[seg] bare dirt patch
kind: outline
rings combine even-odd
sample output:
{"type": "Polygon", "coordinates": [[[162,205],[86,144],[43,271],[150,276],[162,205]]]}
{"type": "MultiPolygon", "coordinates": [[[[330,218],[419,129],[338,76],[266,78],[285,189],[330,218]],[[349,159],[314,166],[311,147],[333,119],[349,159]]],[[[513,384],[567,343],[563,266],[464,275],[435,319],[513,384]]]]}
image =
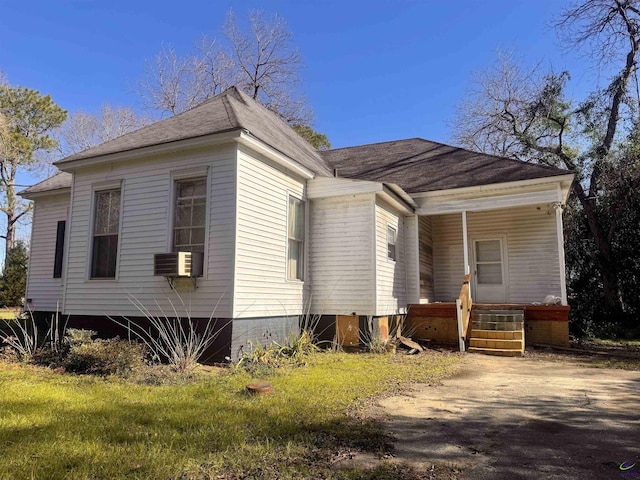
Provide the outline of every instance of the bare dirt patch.
{"type": "Polygon", "coordinates": [[[427,478],[512,479],[585,479],[622,478],[619,466],[624,461],[638,464],[624,478],[640,478],[640,373],[606,368],[587,368],[572,362],[549,361],[537,355],[520,358],[503,358],[469,354],[460,372],[438,385],[417,385],[410,393],[382,399],[376,412],[395,439],[394,461],[407,463],[427,478]]]}

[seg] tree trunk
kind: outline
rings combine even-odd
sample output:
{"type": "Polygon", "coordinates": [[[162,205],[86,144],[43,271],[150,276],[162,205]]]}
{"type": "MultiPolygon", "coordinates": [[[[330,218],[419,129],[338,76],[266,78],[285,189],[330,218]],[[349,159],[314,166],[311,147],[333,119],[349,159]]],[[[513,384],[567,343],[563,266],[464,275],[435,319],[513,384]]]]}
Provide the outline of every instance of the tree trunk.
{"type": "Polygon", "coordinates": [[[29,209],[29,207],[25,208],[22,212],[18,212],[18,205],[15,188],[15,178],[17,171],[17,165],[12,162],[6,162],[0,170],[3,183],[3,188],[5,196],[5,205],[0,208],[1,211],[5,214],[7,222],[5,234],[5,259],[6,259],[10,250],[15,246],[16,240],[16,230],[18,221],[29,209]]]}
{"type": "Polygon", "coordinates": [[[586,194],[580,185],[577,182],[574,186],[574,191],[582,205],[589,229],[594,239],[596,250],[594,257],[601,275],[603,290],[608,308],[615,320],[619,320],[626,321],[627,311],[626,305],[620,287],[618,275],[618,265],[610,243],[598,217],[595,207],[595,200],[591,197],[587,198],[586,194]]]}

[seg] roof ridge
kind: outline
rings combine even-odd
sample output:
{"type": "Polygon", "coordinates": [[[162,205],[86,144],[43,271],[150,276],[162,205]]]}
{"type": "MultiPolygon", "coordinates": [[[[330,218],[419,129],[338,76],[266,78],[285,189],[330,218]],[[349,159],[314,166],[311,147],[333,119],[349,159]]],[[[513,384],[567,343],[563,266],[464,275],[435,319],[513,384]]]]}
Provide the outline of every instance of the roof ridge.
{"type": "MultiPolygon", "coordinates": [[[[339,150],[349,149],[377,145],[392,143],[397,142],[404,142],[412,140],[418,140],[427,142],[431,141],[420,137],[411,137],[413,138],[399,139],[391,140],[378,142],[368,143],[365,144],[348,146],[344,147],[334,148],[328,150],[320,151],[323,152],[331,152],[339,150]]],[[[438,142],[433,142],[436,143],[438,142]]]]}
{"type": "MultiPolygon", "coordinates": [[[[221,97],[222,103],[225,109],[230,125],[239,125],[239,121],[235,112],[228,99],[228,95],[224,95],[226,96],[221,97]]],[[[236,87],[229,87],[234,89],[236,87]]]]}

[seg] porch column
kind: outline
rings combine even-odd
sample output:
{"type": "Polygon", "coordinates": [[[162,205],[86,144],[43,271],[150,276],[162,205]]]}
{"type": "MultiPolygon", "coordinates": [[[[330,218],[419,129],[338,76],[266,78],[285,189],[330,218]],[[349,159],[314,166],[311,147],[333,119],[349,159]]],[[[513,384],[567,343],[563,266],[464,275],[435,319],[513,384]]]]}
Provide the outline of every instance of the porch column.
{"type": "Polygon", "coordinates": [[[554,202],[554,206],[556,218],[556,226],[558,246],[560,277],[561,299],[562,305],[567,305],[566,274],[565,261],[564,240],[563,227],[562,214],[564,206],[562,203],[563,197],[562,191],[559,184],[557,188],[558,194],[558,201],[554,202]]]}
{"type": "Polygon", "coordinates": [[[470,272],[468,240],[467,221],[467,212],[465,209],[462,213],[462,219],[463,241],[463,249],[464,249],[463,253],[465,274],[467,276],[470,272]]]}

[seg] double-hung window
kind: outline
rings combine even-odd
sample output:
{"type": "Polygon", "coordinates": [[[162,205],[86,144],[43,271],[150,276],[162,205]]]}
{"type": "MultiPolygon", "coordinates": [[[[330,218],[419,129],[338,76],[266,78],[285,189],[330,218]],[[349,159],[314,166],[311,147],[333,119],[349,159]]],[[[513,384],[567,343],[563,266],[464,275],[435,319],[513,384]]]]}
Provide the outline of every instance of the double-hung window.
{"type": "Polygon", "coordinates": [[[287,278],[290,280],[304,280],[304,250],[305,228],[305,202],[292,196],[289,196],[288,213],[288,235],[287,278]]]}
{"type": "Polygon", "coordinates": [[[176,190],[174,212],[173,241],[173,250],[177,252],[181,251],[186,252],[204,252],[206,219],[206,200],[207,180],[205,176],[202,178],[180,180],[176,182],[176,190]]]}
{"type": "Polygon", "coordinates": [[[387,226],[387,253],[388,259],[393,260],[391,261],[396,261],[397,257],[396,249],[397,237],[397,230],[391,226],[387,226]]]}
{"type": "Polygon", "coordinates": [[[95,205],[92,247],[91,278],[115,278],[116,273],[119,227],[121,199],[121,191],[119,187],[118,189],[99,191],[95,193],[95,205]]]}

